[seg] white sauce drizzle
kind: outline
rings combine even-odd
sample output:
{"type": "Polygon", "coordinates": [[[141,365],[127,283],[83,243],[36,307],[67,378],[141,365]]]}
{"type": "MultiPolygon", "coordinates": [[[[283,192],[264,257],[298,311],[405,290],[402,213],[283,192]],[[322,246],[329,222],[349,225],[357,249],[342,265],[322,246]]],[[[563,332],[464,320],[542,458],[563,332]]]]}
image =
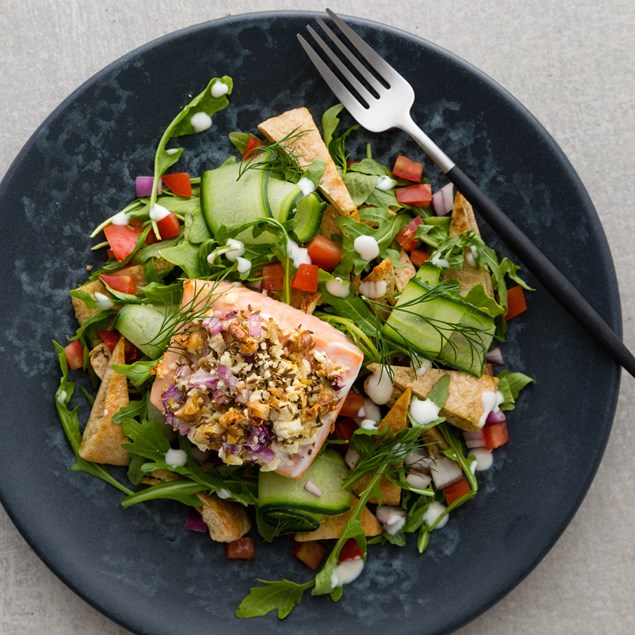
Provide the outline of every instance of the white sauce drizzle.
{"type": "Polygon", "coordinates": [[[499,391],[484,391],[482,394],[482,400],[483,412],[479,420],[478,425],[479,429],[483,427],[490,413],[499,411],[500,410],[499,406],[504,402],[504,395],[499,391]]]}
{"type": "Polygon", "coordinates": [[[356,558],[343,561],[334,568],[331,578],[331,587],[334,588],[339,587],[354,581],[361,575],[364,567],[364,562],[363,558],[356,558]]]}
{"type": "Polygon", "coordinates": [[[201,111],[194,114],[190,119],[190,123],[195,132],[198,133],[206,130],[210,128],[212,124],[212,118],[206,113],[201,111]]]}
{"type": "Polygon", "coordinates": [[[291,259],[292,259],[293,263],[296,268],[299,268],[300,264],[312,264],[312,262],[307,249],[299,247],[293,240],[289,240],[287,244],[287,250],[291,259]]]}
{"type": "Polygon", "coordinates": [[[227,94],[229,89],[228,85],[223,82],[219,80],[213,83],[210,90],[211,95],[215,98],[219,98],[227,94]]]}
{"type": "Polygon", "coordinates": [[[371,261],[379,255],[379,245],[374,237],[365,235],[361,235],[354,239],[353,247],[363,260],[371,261]]]}
{"type": "Polygon", "coordinates": [[[386,175],[378,177],[375,187],[382,191],[388,191],[392,189],[396,186],[396,181],[386,175]]]}
{"type": "Polygon", "coordinates": [[[100,292],[95,292],[94,296],[98,309],[103,310],[108,310],[114,306],[114,302],[109,297],[104,294],[100,292]]]}
{"type": "Polygon", "coordinates": [[[385,295],[387,287],[386,282],[387,281],[381,280],[376,282],[366,281],[360,283],[359,290],[360,295],[364,296],[370,299],[376,299],[381,297],[385,295]]]}
{"type": "Polygon", "coordinates": [[[186,465],[187,461],[187,456],[186,452],[180,449],[169,449],[165,454],[165,462],[172,467],[182,467],[186,465]]]}
{"type": "Polygon", "coordinates": [[[111,224],[121,226],[126,226],[129,222],[129,214],[124,212],[120,212],[116,214],[111,218],[111,224]]]}
{"type": "Polygon", "coordinates": [[[381,367],[366,378],[364,386],[366,393],[375,404],[383,405],[387,403],[392,396],[393,388],[393,384],[386,370],[381,367]]]}
{"type": "Polygon", "coordinates": [[[298,181],[297,185],[301,190],[304,196],[308,195],[315,191],[315,185],[312,180],[306,177],[303,177],[298,181]]]}
{"type": "Polygon", "coordinates": [[[412,397],[409,412],[412,418],[417,425],[424,426],[438,418],[440,409],[435,403],[428,399],[421,400],[416,397],[412,397]]]}
{"type": "Polygon", "coordinates": [[[250,271],[252,265],[251,261],[240,256],[236,258],[237,270],[240,273],[246,273],[250,271]]]}
{"type": "Polygon", "coordinates": [[[344,281],[338,277],[327,281],[325,286],[327,291],[332,295],[339,298],[343,298],[347,297],[350,293],[350,281],[344,281]]]}
{"type": "Polygon", "coordinates": [[[226,247],[231,249],[225,253],[225,255],[229,261],[234,262],[237,258],[242,256],[245,252],[245,245],[241,241],[234,239],[229,238],[226,243],[226,247]]]}
{"type": "Polygon", "coordinates": [[[476,471],[486,471],[492,466],[493,462],[493,453],[485,448],[475,448],[469,451],[469,456],[473,456],[475,460],[474,466],[476,471]]]}
{"type": "Polygon", "coordinates": [[[440,258],[438,254],[435,254],[430,260],[430,264],[443,268],[449,268],[449,263],[447,259],[440,258]]]}
{"type": "MultiPolygon", "coordinates": [[[[424,521],[428,527],[432,526],[445,511],[446,507],[437,501],[433,501],[429,506],[423,516],[424,521]]],[[[439,529],[443,527],[447,524],[449,517],[449,513],[436,525],[435,529],[439,529]]]]}
{"type": "Polygon", "coordinates": [[[366,418],[361,421],[360,426],[362,428],[368,430],[373,430],[377,429],[378,422],[372,419],[371,419],[366,418]]]}
{"type": "Polygon", "coordinates": [[[150,210],[149,215],[150,219],[155,221],[159,221],[166,217],[170,215],[170,211],[164,207],[160,205],[155,203],[150,210]]]}

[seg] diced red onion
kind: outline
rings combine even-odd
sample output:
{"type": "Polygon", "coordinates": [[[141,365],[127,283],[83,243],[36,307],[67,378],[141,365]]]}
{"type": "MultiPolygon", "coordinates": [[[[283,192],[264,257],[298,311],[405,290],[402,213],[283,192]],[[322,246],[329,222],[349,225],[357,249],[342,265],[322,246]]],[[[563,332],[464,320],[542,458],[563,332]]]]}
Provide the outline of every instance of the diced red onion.
{"type": "Polygon", "coordinates": [[[322,492],[318,486],[310,479],[308,479],[305,484],[304,489],[309,493],[317,497],[321,497],[322,496],[322,492]]]}
{"type": "Polygon", "coordinates": [[[271,434],[270,429],[263,425],[259,426],[252,426],[250,430],[249,437],[244,446],[251,451],[257,453],[269,445],[271,438],[271,434]]]}
{"type": "Polygon", "coordinates": [[[167,408],[170,401],[177,403],[183,403],[185,400],[185,398],[181,391],[177,388],[175,384],[171,383],[165,390],[162,395],[162,401],[165,409],[167,412],[167,408]]]}
{"type": "MultiPolygon", "coordinates": [[[[141,197],[146,197],[151,196],[154,178],[153,176],[137,176],[135,181],[136,191],[136,196],[140,198],[141,197]]],[[[160,179],[159,179],[157,192],[159,195],[162,191],[162,183],[160,179]]]]}
{"type": "Polygon", "coordinates": [[[260,463],[271,463],[275,459],[276,455],[272,449],[268,447],[264,447],[258,451],[254,453],[257,457],[260,463]]]}
{"type": "Polygon", "coordinates": [[[198,511],[192,508],[186,520],[185,524],[185,528],[191,531],[200,532],[207,532],[208,528],[198,511]]]}
{"type": "Polygon", "coordinates": [[[382,525],[388,534],[393,535],[403,528],[405,521],[406,511],[398,507],[381,505],[381,506],[377,507],[375,514],[378,520],[382,525]]]}
{"type": "Polygon", "coordinates": [[[191,426],[184,421],[177,417],[171,412],[167,412],[165,416],[165,420],[167,424],[172,426],[176,430],[178,431],[181,436],[185,436],[191,431],[191,426]]]}
{"type": "Polygon", "coordinates": [[[407,482],[413,487],[422,490],[427,488],[431,482],[432,478],[429,474],[422,472],[418,470],[412,470],[406,477],[407,482]]]}
{"type": "Polygon", "coordinates": [[[354,469],[361,457],[354,449],[350,448],[349,447],[344,458],[345,462],[350,469],[354,469]]]}
{"type": "Polygon", "coordinates": [[[427,455],[422,452],[415,451],[409,454],[404,458],[404,464],[408,467],[413,468],[417,470],[421,470],[430,469],[434,464],[434,459],[427,455]]]}
{"type": "Polygon", "coordinates": [[[202,323],[209,333],[209,334],[213,336],[221,332],[222,328],[222,322],[216,317],[209,317],[203,319],[202,323]]]}
{"type": "Polygon", "coordinates": [[[498,423],[503,423],[507,421],[505,413],[501,410],[496,410],[498,411],[493,411],[489,413],[486,420],[485,425],[490,425],[498,423]]]}
{"type": "Polygon", "coordinates": [[[233,311],[229,312],[223,316],[223,319],[228,320],[235,318],[237,315],[237,311],[233,311]]]}
{"type": "Polygon", "coordinates": [[[222,379],[229,388],[233,388],[237,385],[239,381],[237,377],[233,373],[230,368],[222,364],[218,366],[217,371],[218,376],[222,379]]]}
{"type": "Polygon", "coordinates": [[[260,338],[262,329],[261,326],[261,315],[257,313],[253,313],[248,316],[248,333],[250,337],[260,338]]]}
{"type": "Polygon", "coordinates": [[[448,183],[437,191],[432,196],[432,206],[436,215],[441,216],[448,214],[453,209],[454,201],[454,191],[452,183],[448,183]]]}
{"type": "Polygon", "coordinates": [[[431,469],[432,478],[437,489],[442,489],[456,482],[462,478],[463,473],[459,465],[454,461],[446,457],[440,457],[435,459],[434,464],[431,469]]]}
{"type": "Polygon", "coordinates": [[[488,362],[498,365],[504,365],[504,360],[500,346],[495,346],[489,350],[486,354],[486,358],[488,362]]]}
{"type": "Polygon", "coordinates": [[[212,389],[216,388],[218,381],[218,377],[212,373],[202,372],[198,372],[189,377],[189,385],[194,387],[198,387],[203,386],[207,388],[212,389]]]}
{"type": "Polygon", "coordinates": [[[481,448],[486,446],[484,434],[482,430],[478,430],[480,431],[470,432],[464,431],[463,434],[466,445],[469,448],[481,448]]]}

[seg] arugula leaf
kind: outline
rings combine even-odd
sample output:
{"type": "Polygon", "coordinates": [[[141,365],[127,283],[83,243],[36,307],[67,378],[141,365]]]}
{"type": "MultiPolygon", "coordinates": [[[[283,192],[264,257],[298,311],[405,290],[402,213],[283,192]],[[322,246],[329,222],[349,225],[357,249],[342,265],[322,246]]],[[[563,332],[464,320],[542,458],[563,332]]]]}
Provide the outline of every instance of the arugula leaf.
{"type": "Polygon", "coordinates": [[[117,372],[126,376],[137,389],[154,376],[152,370],[159,360],[142,360],[129,364],[113,365],[113,369],[117,372]]]}
{"type": "Polygon", "coordinates": [[[203,503],[194,495],[205,490],[205,486],[188,480],[177,480],[175,481],[163,482],[146,488],[136,493],[132,493],[121,501],[122,506],[126,508],[139,503],[160,499],[166,499],[175,500],[191,507],[200,508],[203,503]]]}
{"type": "Polygon", "coordinates": [[[338,115],[341,113],[344,107],[341,103],[338,103],[328,109],[324,112],[322,117],[323,139],[326,146],[329,147],[333,139],[334,134],[340,122],[338,115]]]}
{"type": "Polygon", "coordinates": [[[236,617],[243,618],[259,617],[276,610],[279,619],[285,619],[302,600],[304,592],[313,586],[313,580],[302,585],[288,580],[270,581],[258,579],[264,585],[251,588],[249,594],[243,599],[235,613],[236,617]]]}
{"type": "Polygon", "coordinates": [[[360,161],[352,164],[349,168],[349,172],[356,172],[367,175],[376,177],[383,176],[393,176],[389,169],[372,158],[366,157],[360,161]]]}
{"type": "Polygon", "coordinates": [[[499,381],[498,386],[498,390],[503,394],[504,400],[500,407],[501,410],[512,410],[515,406],[515,401],[519,395],[520,391],[529,384],[535,382],[532,378],[520,372],[511,372],[507,370],[503,370],[498,376],[499,381]]]}
{"type": "Polygon", "coordinates": [[[450,375],[446,373],[435,382],[427,396],[427,399],[434,403],[439,409],[443,408],[448,398],[450,381],[450,375]]]}
{"type": "Polygon", "coordinates": [[[309,179],[313,184],[317,188],[323,175],[326,163],[320,159],[316,159],[307,167],[303,174],[303,177],[309,179]]]}
{"type": "Polygon", "coordinates": [[[374,192],[377,181],[377,177],[355,172],[348,171],[344,178],[345,185],[350,194],[354,204],[359,207],[365,203],[370,195],[374,192]]]}

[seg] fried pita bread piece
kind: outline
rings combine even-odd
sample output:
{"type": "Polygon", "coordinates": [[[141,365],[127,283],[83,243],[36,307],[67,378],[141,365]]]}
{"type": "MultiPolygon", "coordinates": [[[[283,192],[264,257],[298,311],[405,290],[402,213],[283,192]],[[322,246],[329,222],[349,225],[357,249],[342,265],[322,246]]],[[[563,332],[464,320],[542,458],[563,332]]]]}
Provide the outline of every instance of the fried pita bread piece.
{"type": "Polygon", "coordinates": [[[289,153],[293,154],[299,162],[301,169],[305,170],[314,160],[322,160],[325,164],[325,169],[318,188],[334,206],[341,215],[350,216],[359,221],[359,215],[356,207],[331,157],[311,114],[307,108],[301,107],[287,112],[262,122],[257,128],[269,141],[282,143],[289,153]]]}
{"type": "Polygon", "coordinates": [[[98,378],[102,381],[108,368],[112,353],[106,344],[102,342],[93,347],[89,353],[89,360],[92,368],[98,378]]]}
{"type": "Polygon", "coordinates": [[[129,401],[127,378],[113,369],[114,364],[125,364],[125,339],[121,336],[112,354],[102,382],[99,389],[83,434],[79,450],[80,456],[86,460],[98,463],[114,465],[127,465],[129,461],[128,453],[121,445],[129,440],[123,432],[121,425],[112,422],[113,417],[121,407],[128,405],[129,401]]]}
{"type": "MultiPolygon", "coordinates": [[[[494,293],[489,273],[471,265],[464,261],[463,269],[448,269],[444,271],[444,279],[457,280],[460,286],[460,294],[464,296],[468,294],[470,290],[478,285],[482,285],[487,295],[493,297],[494,293]]],[[[472,231],[481,236],[472,206],[462,194],[456,193],[449,233],[451,237],[457,236],[472,231]]]]}
{"type": "MultiPolygon", "coordinates": [[[[347,525],[352,515],[353,511],[352,509],[346,513],[334,516],[323,516],[320,527],[314,531],[297,533],[294,535],[294,539],[299,542],[327,539],[335,539],[339,538],[347,525]]],[[[366,536],[371,537],[382,534],[383,529],[381,525],[374,515],[365,506],[360,516],[360,522],[366,536]]],[[[359,500],[353,496],[353,508],[359,500]]]]}
{"type": "MultiPolygon", "coordinates": [[[[421,376],[415,375],[410,367],[392,366],[395,396],[410,387],[414,395],[421,399],[425,399],[436,382],[444,375],[450,375],[448,397],[444,406],[440,411],[440,415],[446,418],[448,422],[465,431],[479,431],[482,427],[481,419],[487,415],[483,397],[485,393],[495,393],[498,388],[498,378],[490,375],[484,375],[478,378],[463,372],[451,370],[429,369],[421,376]]],[[[379,369],[379,364],[369,364],[368,371],[373,372],[379,369]]]]}
{"type": "Polygon", "coordinates": [[[314,293],[291,289],[291,306],[300,310],[309,315],[312,315],[315,310],[320,303],[321,297],[320,291],[314,293]]]}
{"type": "Polygon", "coordinates": [[[416,269],[405,250],[401,249],[398,262],[400,266],[399,268],[395,268],[395,288],[397,292],[401,293],[404,289],[411,278],[412,279],[416,274],[416,269]]]}
{"type": "MultiPolygon", "coordinates": [[[[203,505],[200,511],[203,520],[207,526],[212,540],[218,542],[233,542],[247,533],[251,528],[251,522],[244,507],[239,503],[222,499],[215,494],[209,494],[197,493],[196,495],[203,505]]],[[[171,482],[177,480],[182,480],[179,475],[167,470],[155,470],[149,477],[145,477],[142,482],[148,485],[152,485],[163,482],[171,482]]]]}
{"type": "Polygon", "coordinates": [[[233,542],[247,533],[251,528],[251,523],[244,506],[237,502],[221,499],[215,494],[206,494],[198,493],[197,496],[203,505],[200,511],[204,522],[208,527],[211,539],[217,542],[233,542]]]}
{"type": "MultiPolygon", "coordinates": [[[[378,430],[383,430],[388,429],[389,434],[393,434],[407,427],[408,423],[408,414],[412,390],[408,387],[400,396],[389,411],[378,425],[378,430]]],[[[379,485],[382,505],[399,506],[401,495],[401,488],[386,477],[381,477],[379,485]]],[[[360,494],[369,485],[372,475],[368,474],[353,484],[352,491],[356,494],[360,494]]],[[[378,502],[374,497],[369,502],[378,502]]]]}

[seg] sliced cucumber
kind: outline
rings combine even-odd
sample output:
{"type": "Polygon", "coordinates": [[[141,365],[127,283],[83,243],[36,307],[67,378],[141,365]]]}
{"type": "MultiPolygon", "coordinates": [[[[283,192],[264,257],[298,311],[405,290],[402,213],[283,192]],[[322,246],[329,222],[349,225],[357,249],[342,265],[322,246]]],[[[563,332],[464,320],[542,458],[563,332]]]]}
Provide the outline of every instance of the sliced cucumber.
{"type": "Polygon", "coordinates": [[[119,312],[114,325],[117,331],[151,359],[156,359],[161,355],[162,351],[161,347],[157,345],[161,331],[165,329],[165,325],[168,308],[163,305],[137,304],[129,304],[122,307],[119,312]]]}
{"type": "MultiPolygon", "coordinates": [[[[258,219],[272,217],[281,222],[286,221],[296,200],[302,193],[297,185],[271,177],[266,169],[256,168],[244,170],[244,163],[225,164],[218,168],[204,172],[201,179],[201,204],[204,218],[212,234],[216,235],[221,228],[230,230],[244,223],[258,219]]],[[[236,237],[246,242],[254,241],[251,231],[246,231],[236,237]]],[[[263,241],[261,236],[257,241],[263,241]]]]}
{"type": "Polygon", "coordinates": [[[314,527],[322,515],[335,515],[343,513],[350,509],[352,501],[350,492],[342,488],[342,481],[346,477],[348,470],[340,454],[332,450],[326,450],[317,457],[303,476],[297,479],[286,478],[274,472],[260,472],[258,490],[258,513],[265,522],[274,527],[284,527],[286,531],[307,531],[314,527]],[[311,493],[304,488],[309,480],[321,491],[320,497],[311,493]]]}
{"type": "Polygon", "coordinates": [[[297,240],[301,243],[305,243],[312,239],[319,230],[323,214],[326,204],[316,193],[311,193],[297,201],[295,212],[292,219],[292,230],[297,240]]]}
{"type": "Polygon", "coordinates": [[[384,333],[394,341],[402,343],[407,342],[413,349],[450,366],[477,376],[482,374],[485,361],[485,355],[491,344],[495,330],[494,319],[469,304],[450,297],[435,295],[428,295],[438,279],[438,275],[434,270],[439,268],[424,265],[408,284],[399,297],[384,326],[384,333]]]}

